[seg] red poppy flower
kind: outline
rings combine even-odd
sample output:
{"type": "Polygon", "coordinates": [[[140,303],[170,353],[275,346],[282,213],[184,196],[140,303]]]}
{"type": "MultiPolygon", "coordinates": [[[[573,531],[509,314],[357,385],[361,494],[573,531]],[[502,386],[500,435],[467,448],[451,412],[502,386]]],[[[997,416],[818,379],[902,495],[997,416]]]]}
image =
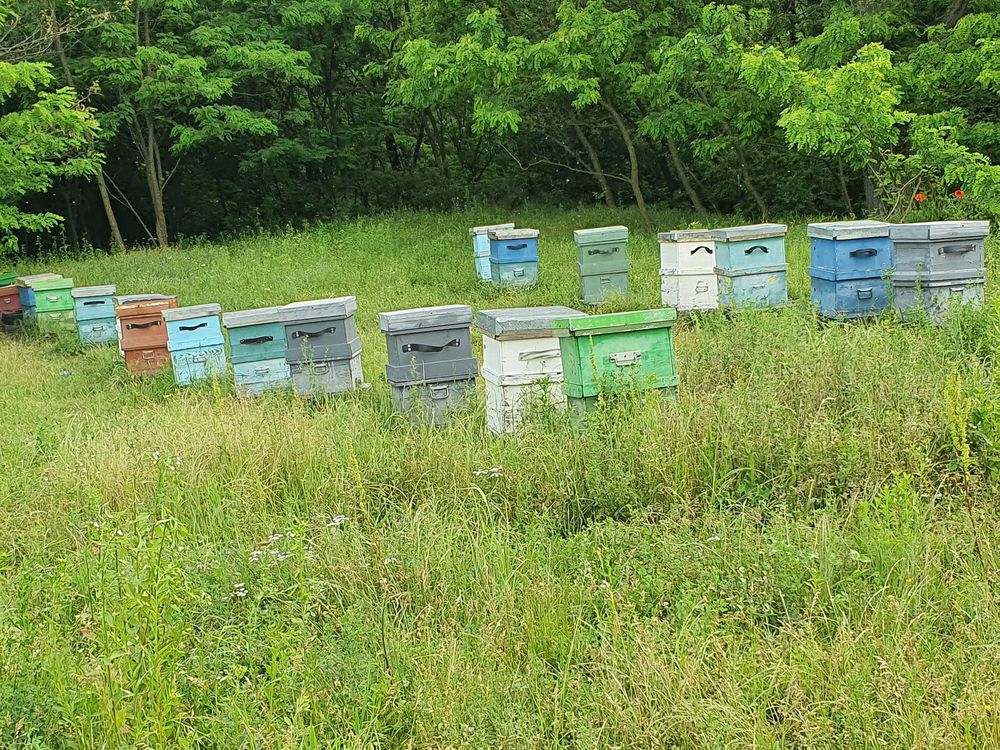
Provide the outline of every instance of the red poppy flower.
{"type": "Polygon", "coordinates": [[[918,202],[923,202],[927,198],[926,194],[922,193],[923,192],[919,192],[914,195],[914,199],[918,202]]]}
{"type": "Polygon", "coordinates": [[[959,199],[964,198],[965,194],[963,190],[959,189],[958,189],[953,192],[954,197],[959,199]]]}

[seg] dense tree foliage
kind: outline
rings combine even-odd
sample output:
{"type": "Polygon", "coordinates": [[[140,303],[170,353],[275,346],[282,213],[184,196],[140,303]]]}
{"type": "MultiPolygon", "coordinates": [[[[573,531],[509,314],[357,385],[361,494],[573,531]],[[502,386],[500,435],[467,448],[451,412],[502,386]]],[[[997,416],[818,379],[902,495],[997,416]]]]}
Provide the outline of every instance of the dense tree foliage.
{"type": "Polygon", "coordinates": [[[1000,217],[1000,0],[744,0],[727,4],[688,0],[494,0],[17,0],[0,3],[0,101],[3,143],[0,231],[21,237],[22,245],[167,243],[177,236],[237,231],[394,207],[444,207],[472,201],[637,204],[643,215],[649,201],[688,206],[695,211],[734,211],[754,220],[789,213],[1000,217]]]}

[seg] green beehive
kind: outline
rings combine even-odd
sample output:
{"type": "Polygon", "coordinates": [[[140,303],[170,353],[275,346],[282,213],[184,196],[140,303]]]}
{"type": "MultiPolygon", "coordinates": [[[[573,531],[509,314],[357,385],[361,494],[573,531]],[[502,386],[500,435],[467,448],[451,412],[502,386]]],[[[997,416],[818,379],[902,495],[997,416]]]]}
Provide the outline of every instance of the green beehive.
{"type": "Polygon", "coordinates": [[[16,273],[10,272],[12,273],[6,273],[0,274],[0,287],[8,286],[13,285],[17,277],[16,273]]]}
{"type": "Polygon", "coordinates": [[[42,279],[34,282],[32,286],[35,298],[35,320],[39,331],[43,333],[76,333],[77,329],[75,315],[75,303],[71,294],[74,282],[71,278],[42,279]]]}
{"type": "Polygon", "coordinates": [[[678,316],[673,308],[580,317],[554,321],[554,335],[559,338],[564,376],[564,388],[569,404],[581,413],[592,410],[600,394],[610,394],[633,390],[661,390],[674,396],[679,380],[676,369],[671,329],[678,316]]]}
{"type": "Polygon", "coordinates": [[[612,226],[574,231],[574,240],[577,246],[577,265],[580,278],[580,296],[586,304],[599,304],[615,294],[624,295],[628,293],[628,284],[629,262],[627,256],[628,229],[624,226],[612,226]]]}
{"type": "Polygon", "coordinates": [[[75,304],[71,293],[74,284],[73,279],[66,278],[36,280],[32,285],[35,295],[35,306],[38,313],[57,311],[74,310],[75,304]]]}

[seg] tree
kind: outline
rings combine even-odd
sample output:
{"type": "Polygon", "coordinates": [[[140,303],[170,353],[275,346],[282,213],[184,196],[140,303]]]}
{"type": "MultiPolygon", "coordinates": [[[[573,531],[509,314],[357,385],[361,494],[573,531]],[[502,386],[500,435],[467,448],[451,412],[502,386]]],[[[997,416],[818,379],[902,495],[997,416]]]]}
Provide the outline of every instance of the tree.
{"type": "Polygon", "coordinates": [[[169,244],[164,195],[183,155],[212,142],[226,141],[236,136],[275,136],[279,128],[266,114],[232,103],[236,83],[260,67],[280,78],[284,75],[301,76],[306,59],[278,43],[236,38],[236,28],[226,24],[225,5],[193,5],[185,0],[138,0],[134,5],[117,8],[113,18],[99,29],[100,52],[83,61],[83,70],[93,78],[99,95],[101,125],[108,131],[127,140],[136,153],[143,172],[154,219],[155,240],[161,248],[169,244]]]}
{"type": "Polygon", "coordinates": [[[16,232],[39,232],[51,229],[63,219],[53,212],[25,212],[18,207],[24,195],[48,191],[56,177],[68,177],[94,174],[99,168],[99,159],[89,147],[98,126],[91,112],[79,106],[74,90],[67,88],[54,89],[54,80],[48,64],[27,62],[13,63],[0,61],[0,111],[6,112],[0,118],[0,247],[12,252],[18,246],[16,232]]]}

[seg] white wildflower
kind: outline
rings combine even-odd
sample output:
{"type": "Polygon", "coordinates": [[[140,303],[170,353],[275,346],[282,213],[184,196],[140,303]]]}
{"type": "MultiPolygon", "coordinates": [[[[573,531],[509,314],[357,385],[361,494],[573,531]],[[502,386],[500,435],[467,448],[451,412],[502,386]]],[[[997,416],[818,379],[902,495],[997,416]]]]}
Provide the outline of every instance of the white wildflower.
{"type": "Polygon", "coordinates": [[[324,527],[329,528],[339,526],[347,522],[348,518],[344,515],[337,515],[330,520],[324,527]]]}

